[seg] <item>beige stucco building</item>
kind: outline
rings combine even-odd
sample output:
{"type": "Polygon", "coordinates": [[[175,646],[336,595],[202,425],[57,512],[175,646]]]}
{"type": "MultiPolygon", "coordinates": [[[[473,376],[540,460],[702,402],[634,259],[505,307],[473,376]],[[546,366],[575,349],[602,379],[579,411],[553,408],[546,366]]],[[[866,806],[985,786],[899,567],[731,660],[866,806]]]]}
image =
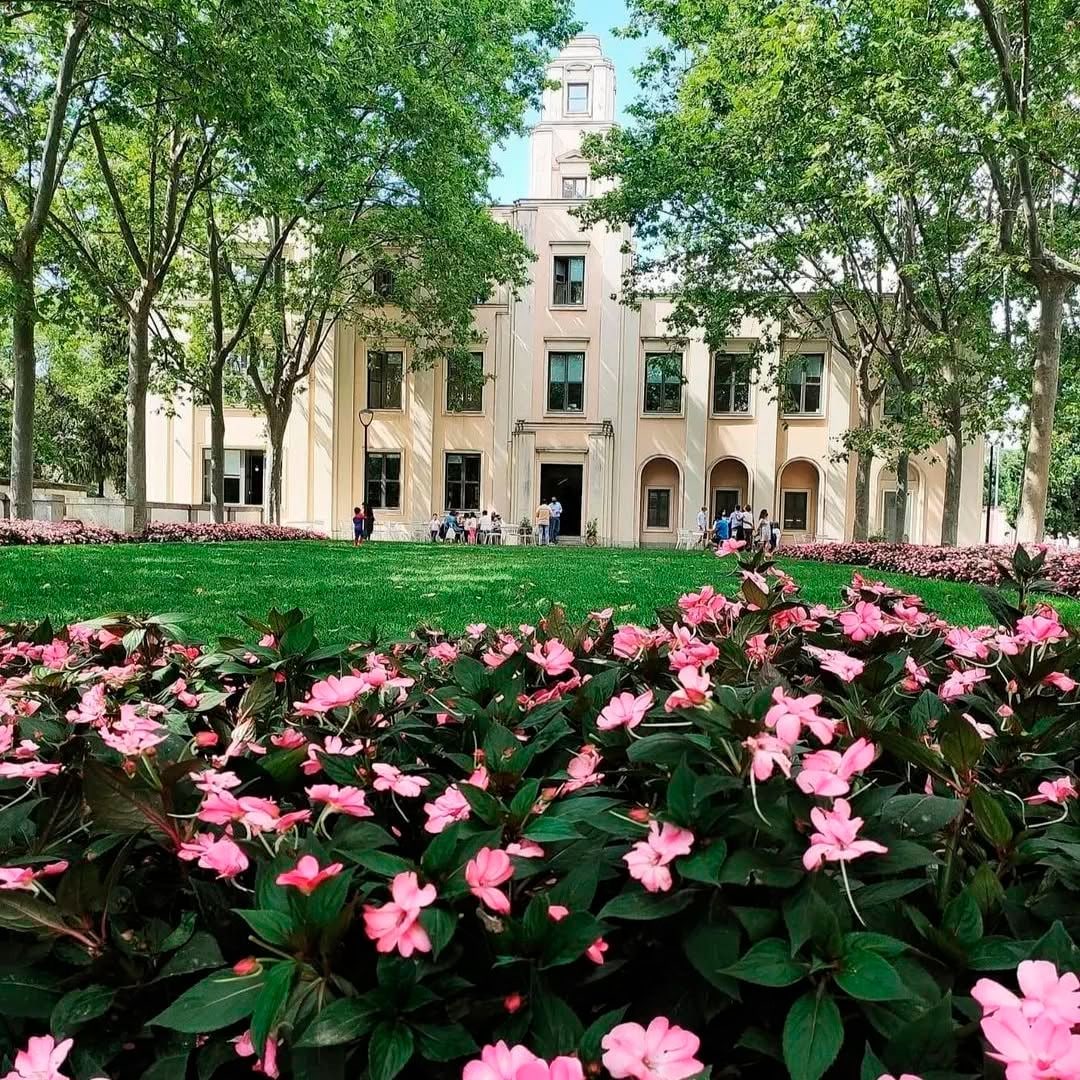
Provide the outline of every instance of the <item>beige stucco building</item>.
{"type": "MultiPolygon", "coordinates": [[[[743,360],[761,329],[748,321],[722,350],[711,352],[701,340],[673,342],[664,321],[670,305],[650,300],[638,310],[619,303],[627,236],[598,227],[583,231],[570,211],[595,192],[579,148],[583,134],[611,127],[615,110],[615,70],[593,36],[574,39],[553,63],[539,121],[531,133],[529,192],[512,204],[491,211],[522,234],[536,255],[531,285],[515,298],[499,291],[474,311],[487,382],[462,389],[442,366],[412,372],[407,343],[368,344],[347,324],[338,324],[295,407],[284,447],[283,523],[308,523],[347,536],[353,506],[364,499],[374,505],[381,532],[400,535],[446,509],[496,508],[510,524],[531,516],[539,498],[558,494],[564,507],[563,534],[576,535],[594,518],[602,540],[625,544],[674,543],[679,529],[691,529],[703,504],[712,515],[736,502],[771,511],[788,541],[810,537],[841,539],[851,534],[855,462],[835,460],[843,432],[856,422],[849,367],[827,341],[792,340],[779,347],[800,355],[781,394],[753,382],[743,360]],[[365,484],[364,433],[357,414],[371,409],[365,484]]],[[[203,408],[157,400],[149,418],[149,498],[192,505],[207,501],[209,413],[203,408]]],[[[267,499],[269,446],[259,415],[235,408],[227,417],[227,501],[260,506],[267,499]]],[[[945,455],[937,452],[912,462],[908,529],[911,540],[936,544],[940,538],[945,455]]],[[[959,542],[979,541],[983,446],[979,439],[964,450],[959,542]]],[[[874,461],[871,530],[885,531],[896,479],[874,461]]]]}

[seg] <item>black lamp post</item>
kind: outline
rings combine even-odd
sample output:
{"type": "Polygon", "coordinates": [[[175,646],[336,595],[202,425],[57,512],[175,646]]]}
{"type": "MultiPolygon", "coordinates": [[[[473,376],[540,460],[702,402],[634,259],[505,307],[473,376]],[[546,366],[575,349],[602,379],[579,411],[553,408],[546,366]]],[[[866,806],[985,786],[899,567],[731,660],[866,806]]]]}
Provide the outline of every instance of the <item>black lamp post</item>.
{"type": "Polygon", "coordinates": [[[363,428],[364,436],[362,467],[362,478],[361,501],[362,505],[367,502],[367,478],[366,474],[368,451],[368,430],[373,420],[373,411],[370,409],[363,409],[358,413],[359,420],[363,428]]]}

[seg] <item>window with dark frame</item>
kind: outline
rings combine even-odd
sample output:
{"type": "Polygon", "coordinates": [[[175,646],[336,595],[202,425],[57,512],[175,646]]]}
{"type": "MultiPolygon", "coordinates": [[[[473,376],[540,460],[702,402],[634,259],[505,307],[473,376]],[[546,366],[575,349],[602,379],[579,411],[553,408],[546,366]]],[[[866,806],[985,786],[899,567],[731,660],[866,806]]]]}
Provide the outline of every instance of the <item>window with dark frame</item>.
{"type": "Polygon", "coordinates": [[[548,358],[548,412],[584,412],[584,366],[585,354],[581,352],[551,352],[548,358]]]}
{"type": "Polygon", "coordinates": [[[445,508],[449,510],[466,511],[479,511],[481,503],[481,453],[445,453],[445,508]]]}
{"type": "Polygon", "coordinates": [[[588,82],[573,82],[567,84],[567,114],[581,114],[589,112],[589,92],[590,88],[588,82]]]}
{"type": "Polygon", "coordinates": [[[750,408],[750,387],[751,361],[745,354],[715,353],[713,360],[713,401],[712,413],[718,415],[748,413],[750,408]]]}
{"type": "Polygon", "coordinates": [[[808,522],[808,509],[809,493],[805,491],[783,491],[782,496],[782,529],[793,531],[806,531],[808,522]]]}
{"type": "MultiPolygon", "coordinates": [[[[226,504],[261,506],[263,502],[265,453],[260,450],[225,449],[224,499],[226,504]]],[[[203,503],[209,504],[212,500],[212,479],[211,448],[203,447],[203,503]]]]}
{"type": "Polygon", "coordinates": [[[574,256],[556,255],[553,261],[553,304],[567,306],[584,306],[584,290],[585,260],[584,256],[574,256]]]}
{"type": "Polygon", "coordinates": [[[682,384],[682,353],[652,353],[645,356],[645,377],[643,410],[648,413],[677,413],[681,412],[682,384]]]}
{"type": "Polygon", "coordinates": [[[822,383],[824,367],[824,354],[804,354],[790,364],[786,378],[785,411],[792,414],[820,414],[822,410],[822,383]]]}
{"type": "Polygon", "coordinates": [[[368,353],[367,374],[367,407],[371,409],[402,409],[403,353],[399,351],[373,351],[368,353]]]}
{"type": "Polygon", "coordinates": [[[367,453],[365,500],[373,508],[394,509],[401,509],[401,453],[395,452],[376,451],[367,453]]]}
{"type": "Polygon", "coordinates": [[[670,529],[671,489],[667,488],[648,488],[646,495],[646,528],[670,529]]]}
{"type": "Polygon", "coordinates": [[[562,199],[582,199],[586,197],[587,191],[587,177],[563,177],[562,182],[562,199]]]}
{"type": "Polygon", "coordinates": [[[447,360],[446,393],[446,407],[448,412],[470,412],[479,413],[483,411],[483,400],[484,382],[483,369],[484,357],[482,352],[470,352],[468,360],[460,356],[449,356],[447,360]]]}
{"type": "Polygon", "coordinates": [[[395,277],[393,271],[385,267],[380,267],[375,269],[372,281],[373,290],[376,296],[385,299],[389,299],[393,294],[395,282],[395,277]]]}

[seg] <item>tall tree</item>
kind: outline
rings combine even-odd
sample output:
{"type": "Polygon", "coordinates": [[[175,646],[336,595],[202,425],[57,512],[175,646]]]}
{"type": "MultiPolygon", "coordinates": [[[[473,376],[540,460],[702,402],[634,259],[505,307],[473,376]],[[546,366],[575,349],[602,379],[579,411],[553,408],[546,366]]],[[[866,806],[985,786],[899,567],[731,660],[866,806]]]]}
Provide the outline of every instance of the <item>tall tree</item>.
{"type": "Polygon", "coordinates": [[[12,337],[13,388],[10,465],[15,516],[29,518],[33,514],[36,292],[38,287],[37,251],[68,156],[81,122],[81,113],[72,100],[91,26],[90,6],[73,8],[65,4],[6,5],[0,14],[5,24],[0,39],[0,270],[9,278],[12,337]]]}

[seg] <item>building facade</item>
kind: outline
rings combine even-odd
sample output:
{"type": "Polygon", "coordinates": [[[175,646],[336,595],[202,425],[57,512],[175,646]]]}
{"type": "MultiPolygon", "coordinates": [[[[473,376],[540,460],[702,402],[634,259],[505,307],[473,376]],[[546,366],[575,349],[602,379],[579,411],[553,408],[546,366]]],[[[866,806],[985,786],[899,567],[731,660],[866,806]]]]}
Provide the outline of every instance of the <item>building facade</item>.
{"type": "MultiPolygon", "coordinates": [[[[692,529],[702,505],[713,515],[737,503],[771,511],[786,541],[851,537],[855,461],[837,459],[843,433],[857,421],[850,369],[827,340],[794,339],[780,344],[789,374],[780,394],[753,381],[746,360],[762,329],[748,320],[721,350],[711,351],[701,339],[675,341],[666,324],[671,305],[658,299],[635,309],[618,302],[629,236],[600,226],[582,230],[570,211],[596,192],[579,145],[585,133],[609,130],[615,115],[615,70],[594,36],[574,39],[552,63],[539,121],[531,133],[529,189],[525,197],[491,212],[519,232],[536,255],[531,285],[514,297],[499,289],[474,311],[486,381],[462,383],[444,364],[413,371],[407,342],[365,342],[346,322],[337,325],[295,406],[283,449],[283,519],[348,536],[353,505],[369,501],[384,532],[402,535],[442,511],[495,508],[509,524],[532,518],[537,502],[557,494],[564,508],[562,534],[581,535],[592,520],[602,541],[624,544],[673,544],[680,529],[692,529]]],[[[208,502],[209,412],[204,408],[155,400],[149,405],[149,499],[184,504],[208,502]]],[[[259,415],[233,408],[226,424],[226,500],[241,507],[267,502],[269,447],[259,415]]],[[[939,543],[944,492],[944,452],[913,458],[909,479],[909,537],[913,542],[939,543]]],[[[959,543],[979,541],[983,446],[980,439],[964,448],[959,543]]],[[[894,505],[895,475],[873,462],[871,531],[886,532],[894,505]]]]}

